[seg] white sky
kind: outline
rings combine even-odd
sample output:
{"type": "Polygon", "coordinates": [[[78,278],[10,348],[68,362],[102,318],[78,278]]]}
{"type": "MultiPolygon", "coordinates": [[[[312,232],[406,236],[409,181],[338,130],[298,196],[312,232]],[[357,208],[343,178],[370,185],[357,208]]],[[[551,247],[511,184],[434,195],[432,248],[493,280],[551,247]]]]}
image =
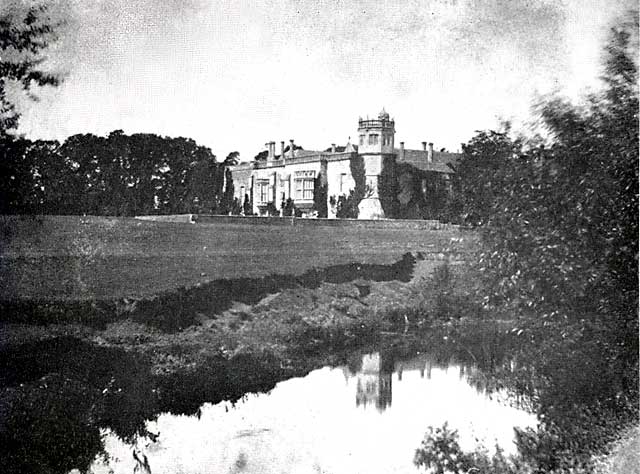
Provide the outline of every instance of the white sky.
{"type": "Polygon", "coordinates": [[[220,160],[236,149],[246,161],[262,150],[266,141],[294,140],[307,149],[322,149],[356,136],[358,116],[375,116],[383,106],[396,120],[396,142],[405,141],[408,148],[419,148],[421,141],[434,141],[436,148],[455,150],[472,137],[475,130],[496,127],[501,118],[524,122],[534,97],[555,90],[571,95],[597,84],[602,47],[612,21],[637,4],[633,1],[589,0],[544,1],[540,0],[353,0],[349,1],[327,0],[54,0],[52,9],[67,20],[58,43],[49,54],[49,66],[66,77],[61,87],[40,91],[40,101],[26,104],[20,131],[30,138],[63,138],[78,133],[106,134],[115,129],[190,137],[211,148],[220,160]]]}

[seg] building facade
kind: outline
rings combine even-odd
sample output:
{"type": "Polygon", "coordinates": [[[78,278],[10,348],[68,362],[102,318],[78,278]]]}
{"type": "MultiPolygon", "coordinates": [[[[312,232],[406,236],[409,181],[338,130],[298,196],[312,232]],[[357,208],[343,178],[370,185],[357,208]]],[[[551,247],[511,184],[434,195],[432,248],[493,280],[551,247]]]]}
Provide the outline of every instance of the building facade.
{"type": "Polygon", "coordinates": [[[384,109],[376,119],[358,119],[358,144],[348,143],[344,146],[332,145],[324,151],[311,151],[300,148],[291,139],[287,146],[281,140],[279,154],[276,153],[276,141],[266,142],[266,151],[259,156],[264,158],[248,163],[241,163],[230,168],[234,187],[234,196],[243,206],[248,200],[253,213],[257,215],[281,214],[289,201],[304,215],[312,216],[318,213],[318,207],[325,207],[328,218],[335,218],[337,214],[337,204],[341,196],[346,197],[358,188],[360,193],[358,219],[376,219],[388,217],[405,217],[412,202],[428,199],[429,186],[434,180],[446,184],[460,155],[456,153],[434,152],[432,143],[422,142],[422,150],[405,149],[403,141],[395,147],[395,122],[384,109]]]}

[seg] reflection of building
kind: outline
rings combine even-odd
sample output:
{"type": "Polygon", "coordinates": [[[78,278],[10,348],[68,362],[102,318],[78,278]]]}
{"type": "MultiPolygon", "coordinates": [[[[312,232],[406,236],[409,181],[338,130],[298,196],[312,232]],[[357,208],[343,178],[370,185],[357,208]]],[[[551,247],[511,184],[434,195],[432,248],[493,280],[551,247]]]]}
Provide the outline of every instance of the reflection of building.
{"type": "Polygon", "coordinates": [[[266,150],[258,155],[253,162],[239,164],[231,167],[235,196],[242,205],[247,198],[253,213],[262,215],[281,212],[288,199],[292,200],[296,208],[311,215],[317,201],[326,199],[329,219],[336,217],[336,202],[342,196],[346,197],[359,184],[364,190],[364,198],[360,201],[358,217],[368,219],[386,217],[408,217],[410,208],[434,201],[449,184],[449,175],[453,173],[453,164],[460,158],[460,154],[433,150],[433,143],[422,142],[422,149],[405,149],[403,141],[395,148],[395,122],[383,108],[376,119],[360,119],[358,123],[358,145],[349,142],[344,146],[333,145],[322,151],[303,150],[290,139],[289,144],[281,141],[278,155],[275,141],[266,142],[266,150]]]}
{"type": "Polygon", "coordinates": [[[385,366],[385,360],[380,353],[362,355],[362,365],[361,369],[357,374],[356,406],[362,406],[374,405],[380,412],[392,404],[392,370],[385,366]]]}
{"type": "Polygon", "coordinates": [[[431,374],[432,368],[436,363],[435,358],[430,353],[423,353],[411,359],[403,361],[398,361],[394,367],[394,371],[398,373],[398,378],[401,382],[403,371],[419,370],[420,374],[420,378],[424,378],[426,370],[427,379],[431,379],[431,374]]]}

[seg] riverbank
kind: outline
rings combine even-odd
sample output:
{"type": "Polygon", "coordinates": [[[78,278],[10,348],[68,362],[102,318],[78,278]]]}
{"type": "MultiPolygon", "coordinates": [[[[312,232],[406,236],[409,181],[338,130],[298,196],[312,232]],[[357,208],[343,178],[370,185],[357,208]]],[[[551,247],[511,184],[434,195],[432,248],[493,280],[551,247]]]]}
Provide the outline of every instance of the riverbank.
{"type": "MultiPolygon", "coordinates": [[[[466,273],[463,262],[424,258],[422,254],[408,255],[391,265],[355,264],[329,268],[297,279],[281,277],[257,283],[248,279],[228,285],[224,300],[218,298],[208,304],[179,295],[172,305],[157,301],[158,311],[139,309],[129,317],[119,317],[100,325],[79,323],[73,320],[43,325],[26,324],[20,321],[0,325],[0,341],[7,346],[65,336],[71,336],[100,346],[120,348],[149,356],[155,373],[193,369],[213,354],[228,358],[240,354],[268,352],[281,359],[281,366],[292,365],[291,358],[307,356],[316,352],[365,344],[379,337],[380,332],[404,331],[414,326],[424,324],[431,318],[442,319],[436,312],[453,311],[449,300],[463,300],[469,285],[461,280],[466,273]],[[160,324],[171,316],[171,308],[182,304],[179,321],[172,324],[160,324]],[[167,314],[159,314],[163,306],[167,314]]],[[[200,299],[206,298],[206,286],[198,294],[200,299]]]]}
{"type": "MultiPolygon", "coordinates": [[[[324,366],[348,365],[358,351],[373,352],[384,346],[388,360],[428,350],[430,361],[456,361],[464,368],[466,381],[482,393],[502,395],[545,420],[539,431],[521,433],[519,445],[524,448],[521,461],[544,470],[589,472],[592,455],[603,452],[637,416],[633,411],[634,395],[628,389],[634,378],[628,371],[629,363],[615,357],[615,348],[595,320],[551,325],[516,319],[508,314],[483,311],[471,301],[478,279],[463,261],[414,253],[389,264],[352,264],[313,270],[297,277],[246,279],[196,287],[200,299],[224,289],[228,297],[204,306],[183,296],[167,306],[167,325],[150,308],[120,314],[118,318],[88,325],[71,319],[47,324],[27,324],[18,321],[4,322],[0,327],[0,361],[3,387],[0,396],[0,414],[9,431],[0,426],[0,443],[19,454],[25,438],[35,443],[57,435],[63,444],[80,435],[96,444],[81,461],[69,461],[68,467],[87,465],[101,449],[100,430],[107,427],[125,440],[155,436],[147,431],[146,422],[165,412],[189,415],[198,414],[202,404],[238,400],[247,393],[269,391],[279,382],[324,366]],[[67,411],[72,400],[78,413],[67,411]]],[[[45,440],[43,446],[28,448],[49,452],[45,440]]],[[[161,298],[154,303],[161,309],[165,303],[161,298]]]]}

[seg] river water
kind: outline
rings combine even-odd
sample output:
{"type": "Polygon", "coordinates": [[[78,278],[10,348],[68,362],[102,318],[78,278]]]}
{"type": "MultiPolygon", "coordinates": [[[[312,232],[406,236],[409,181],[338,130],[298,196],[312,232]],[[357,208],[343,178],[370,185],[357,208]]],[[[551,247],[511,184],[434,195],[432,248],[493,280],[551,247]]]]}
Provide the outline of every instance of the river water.
{"type": "Polygon", "coordinates": [[[3,474],[34,472],[65,473],[268,473],[417,473],[414,456],[429,429],[447,426],[456,431],[463,453],[478,453],[481,445],[492,451],[496,445],[544,473],[589,462],[591,455],[611,440],[617,428],[637,419],[637,398],[624,396],[638,386],[632,370],[637,359],[607,359],[612,344],[592,336],[568,340],[554,330],[526,336],[505,329],[501,323],[469,322],[457,328],[434,328],[417,336],[393,335],[367,347],[292,354],[291,365],[283,369],[281,359],[266,355],[239,354],[229,358],[215,355],[202,359],[194,369],[157,373],[143,354],[62,336],[0,349],[0,460],[3,474]]]}
{"type": "Polygon", "coordinates": [[[103,430],[105,452],[109,455],[97,459],[90,468],[93,473],[125,473],[150,471],[154,473],[371,473],[418,473],[412,461],[428,426],[440,427],[445,423],[459,431],[461,448],[472,451],[481,443],[491,449],[497,444],[508,453],[514,453],[514,427],[536,427],[535,415],[515,407],[512,399],[499,390],[489,393],[474,382],[479,374],[471,365],[436,362],[430,353],[417,353],[412,357],[399,360],[379,352],[354,355],[347,366],[319,368],[302,377],[281,381],[267,393],[248,393],[236,402],[204,403],[197,415],[187,416],[164,413],[146,425],[151,436],[141,437],[134,443],[126,443],[109,430],[103,430]]]}

